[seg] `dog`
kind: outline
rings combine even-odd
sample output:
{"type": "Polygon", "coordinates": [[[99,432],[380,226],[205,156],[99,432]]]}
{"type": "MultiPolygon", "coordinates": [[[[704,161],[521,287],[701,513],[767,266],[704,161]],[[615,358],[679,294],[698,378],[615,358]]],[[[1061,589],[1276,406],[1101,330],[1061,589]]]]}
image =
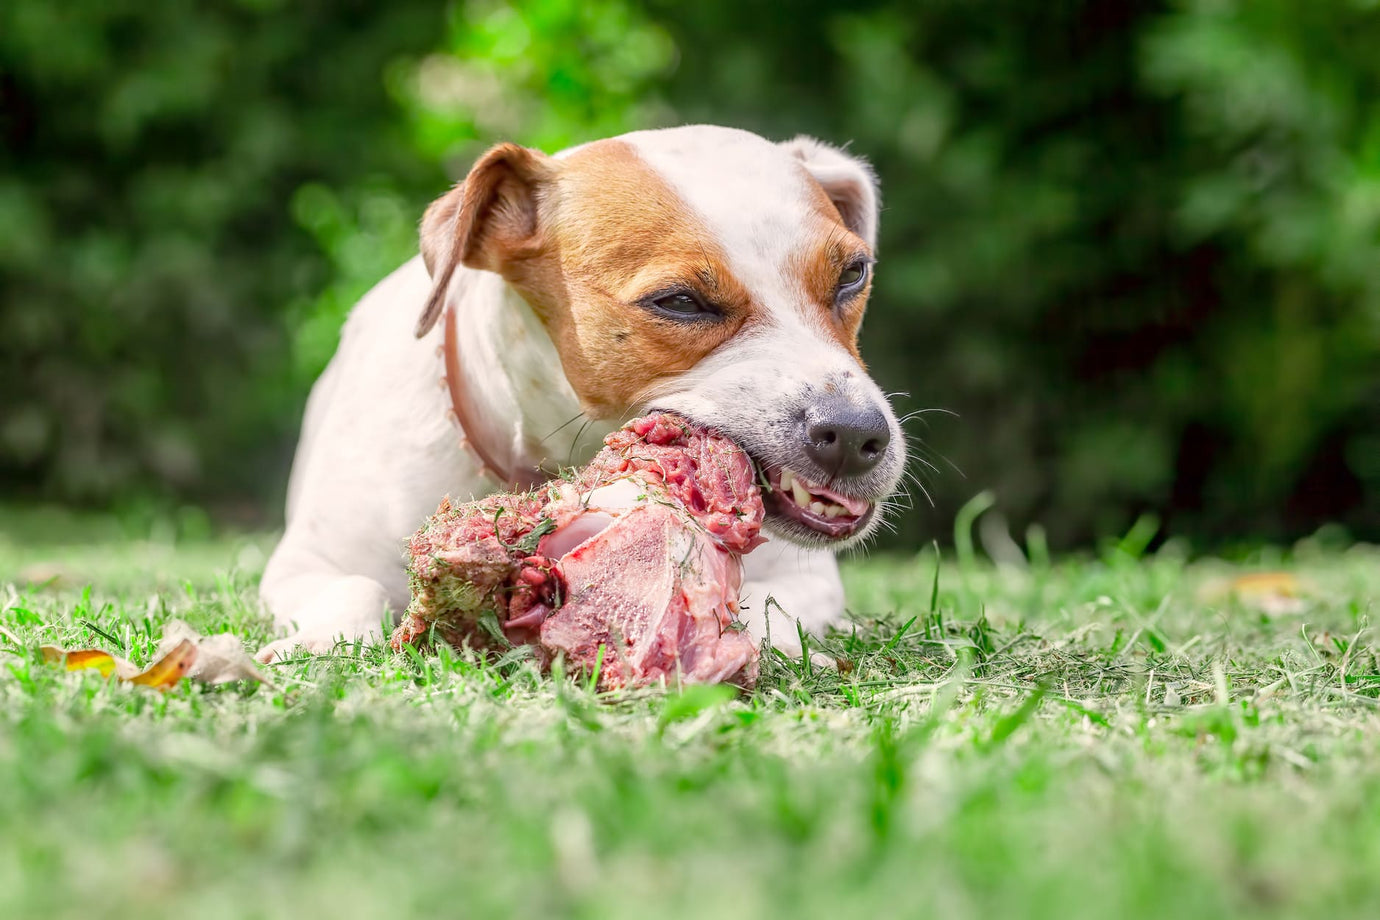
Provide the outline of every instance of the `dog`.
{"type": "Polygon", "coordinates": [[[428,208],[420,225],[420,253],[363,296],[344,326],[337,352],[311,391],[288,486],[285,533],[264,569],[260,597],[284,636],[261,649],[258,659],[330,651],[339,640],[381,640],[385,620],[407,606],[404,542],[446,494],[463,500],[536,484],[564,467],[584,464],[622,420],[656,409],[676,413],[725,434],[749,453],[765,485],[769,542],[746,557],[742,616],[752,636],[799,655],[797,625],[816,635],[843,617],[844,597],[834,553],[871,533],[905,468],[904,438],[888,401],[864,369],[856,342],[872,282],[879,206],[876,176],[864,161],[808,136],[775,144],[745,130],[698,125],[623,134],[551,154],[501,143],[480,157],[466,178],[428,208]]]}

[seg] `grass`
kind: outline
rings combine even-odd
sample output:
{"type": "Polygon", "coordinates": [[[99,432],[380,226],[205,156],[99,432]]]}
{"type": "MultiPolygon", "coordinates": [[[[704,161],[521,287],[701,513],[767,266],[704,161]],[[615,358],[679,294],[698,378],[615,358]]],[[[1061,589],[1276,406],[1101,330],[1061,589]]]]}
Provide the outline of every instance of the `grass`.
{"type": "Polygon", "coordinates": [[[769,658],[759,690],[747,699],[707,689],[598,698],[576,679],[545,679],[521,661],[493,665],[461,653],[425,659],[357,649],[277,667],[275,688],[181,686],[165,695],[43,665],[33,648],[41,643],[111,646],[144,663],[168,617],[181,616],[203,631],[238,630],[253,644],[267,638],[253,589],[268,539],[151,540],[99,519],[40,529],[32,516],[0,516],[0,777],[0,917],[539,917],[1380,917],[1380,667],[1368,618],[1380,584],[1380,550],[1303,544],[1284,553],[1258,553],[1235,567],[1112,545],[1100,556],[1000,570],[966,556],[936,569],[934,552],[854,562],[845,570],[857,626],[822,643],[838,669],[769,658]],[[1287,570],[1303,581],[1302,600],[1271,612],[1211,589],[1214,580],[1252,569],[1287,570]]]}

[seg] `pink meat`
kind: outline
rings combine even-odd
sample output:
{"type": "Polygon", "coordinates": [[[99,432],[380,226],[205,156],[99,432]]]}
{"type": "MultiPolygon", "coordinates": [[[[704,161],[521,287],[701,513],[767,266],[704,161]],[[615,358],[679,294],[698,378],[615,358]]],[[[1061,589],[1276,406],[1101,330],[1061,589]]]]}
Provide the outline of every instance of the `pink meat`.
{"type": "Polygon", "coordinates": [[[634,420],[605,439],[606,447],[587,467],[577,481],[586,490],[630,474],[653,487],[658,485],[726,549],[745,554],[762,541],[759,536],[764,510],[752,463],[732,441],[702,429],[695,429],[680,418],[662,412],[634,420]]]}
{"type": "Polygon", "coordinates": [[[544,663],[559,655],[572,667],[599,672],[600,687],[610,688],[668,681],[754,683],[757,672],[757,648],[735,623],[742,576],[740,556],[757,545],[764,512],[751,461],[729,440],[660,412],[632,422],[606,439],[606,448],[570,482],[554,483],[538,494],[498,496],[454,508],[447,500],[411,540],[413,601],[392,639],[394,647],[425,641],[433,630],[450,643],[486,644],[499,629],[509,642],[535,645],[544,663]]]}

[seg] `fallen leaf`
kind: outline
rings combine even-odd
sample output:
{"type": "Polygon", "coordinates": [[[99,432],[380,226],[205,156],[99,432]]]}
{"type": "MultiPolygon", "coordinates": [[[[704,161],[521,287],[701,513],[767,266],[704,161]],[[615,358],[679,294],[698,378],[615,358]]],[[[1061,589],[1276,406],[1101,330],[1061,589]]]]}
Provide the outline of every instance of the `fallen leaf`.
{"type": "Polygon", "coordinates": [[[210,685],[245,679],[270,683],[256,667],[238,638],[228,632],[204,638],[181,620],[172,620],[167,625],[164,636],[156,650],[154,663],[142,671],[130,662],[99,649],[66,650],[56,646],[41,646],[40,652],[45,662],[62,665],[69,671],[93,669],[108,678],[112,675],[122,681],[167,691],[185,676],[210,685]]]}
{"type": "Polygon", "coordinates": [[[136,668],[128,662],[102,650],[94,649],[73,650],[69,651],[55,646],[41,646],[40,651],[45,662],[53,664],[62,663],[67,671],[95,669],[108,678],[114,672],[123,679],[128,679],[138,673],[136,668]]]}
{"type": "Polygon", "coordinates": [[[187,677],[211,685],[242,680],[270,683],[266,677],[256,666],[251,656],[246,652],[240,639],[232,633],[221,633],[210,636],[202,636],[180,619],[173,619],[165,626],[163,638],[157,651],[161,654],[170,650],[183,640],[194,642],[198,653],[187,677]]]}
{"type": "Polygon", "coordinates": [[[1232,592],[1243,598],[1269,596],[1297,597],[1301,592],[1301,583],[1297,577],[1288,572],[1257,572],[1238,576],[1231,581],[1230,586],[1232,592]]]}
{"type": "Polygon", "coordinates": [[[60,563],[39,561],[28,565],[19,570],[16,579],[18,583],[37,589],[45,589],[66,587],[73,583],[74,579],[70,568],[60,563]]]}
{"type": "Polygon", "coordinates": [[[148,669],[128,679],[132,683],[166,691],[177,684],[190,670],[198,657],[198,647],[191,639],[183,639],[166,654],[156,660],[148,669]]]}
{"type": "Polygon", "coordinates": [[[114,676],[122,681],[167,690],[176,684],[192,665],[198,655],[195,643],[184,640],[166,654],[160,655],[150,667],[142,671],[126,660],[99,649],[66,650],[53,646],[43,646],[40,650],[45,662],[60,663],[69,671],[94,669],[107,678],[114,676]]]}
{"type": "Polygon", "coordinates": [[[1239,576],[1231,582],[1231,592],[1242,602],[1256,606],[1264,613],[1275,616],[1299,613],[1306,607],[1300,595],[1303,593],[1303,585],[1297,577],[1287,572],[1260,572],[1239,576]]]}
{"type": "Polygon", "coordinates": [[[1293,573],[1277,571],[1247,573],[1228,579],[1211,582],[1204,587],[1200,594],[1201,599],[1212,602],[1234,599],[1245,605],[1254,607],[1269,615],[1283,615],[1301,612],[1306,607],[1303,597],[1307,592],[1307,585],[1293,573]]]}

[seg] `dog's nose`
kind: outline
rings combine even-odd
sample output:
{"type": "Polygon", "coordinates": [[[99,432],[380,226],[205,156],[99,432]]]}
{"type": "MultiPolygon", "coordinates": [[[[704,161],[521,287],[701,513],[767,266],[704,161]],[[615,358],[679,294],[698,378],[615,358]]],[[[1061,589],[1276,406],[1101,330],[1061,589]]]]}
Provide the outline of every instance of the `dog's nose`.
{"type": "Polygon", "coordinates": [[[881,460],[890,442],[890,432],[886,418],[881,411],[840,400],[812,407],[805,415],[806,453],[821,469],[832,476],[849,477],[861,475],[871,471],[881,460]]]}

